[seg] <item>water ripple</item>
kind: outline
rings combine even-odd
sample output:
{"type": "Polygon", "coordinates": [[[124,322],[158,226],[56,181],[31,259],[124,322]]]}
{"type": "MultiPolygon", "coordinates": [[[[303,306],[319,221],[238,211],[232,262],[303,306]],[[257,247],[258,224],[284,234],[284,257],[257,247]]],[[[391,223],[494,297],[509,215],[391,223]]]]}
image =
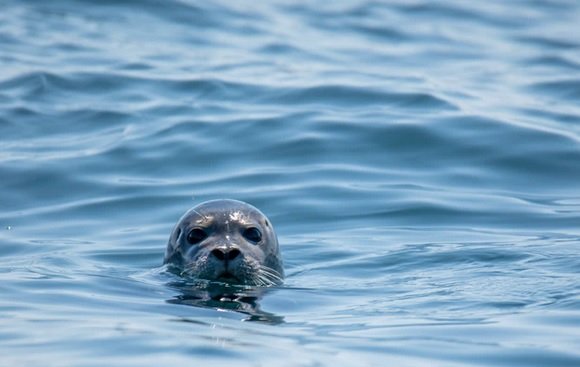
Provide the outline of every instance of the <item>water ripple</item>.
{"type": "Polygon", "coordinates": [[[48,2],[4,0],[0,14],[0,281],[0,310],[5,317],[0,332],[0,349],[5,364],[35,366],[66,362],[77,366],[114,365],[190,364],[201,361],[223,365],[331,366],[392,365],[524,366],[579,365],[577,329],[579,324],[580,218],[580,92],[577,26],[580,13],[578,2],[525,0],[476,3],[415,1],[310,3],[284,0],[266,3],[174,0],[115,1],[59,0],[48,2]],[[229,300],[166,272],[160,263],[172,227],[181,214],[200,201],[225,197],[249,201],[268,215],[278,233],[288,276],[283,286],[229,300]]]}

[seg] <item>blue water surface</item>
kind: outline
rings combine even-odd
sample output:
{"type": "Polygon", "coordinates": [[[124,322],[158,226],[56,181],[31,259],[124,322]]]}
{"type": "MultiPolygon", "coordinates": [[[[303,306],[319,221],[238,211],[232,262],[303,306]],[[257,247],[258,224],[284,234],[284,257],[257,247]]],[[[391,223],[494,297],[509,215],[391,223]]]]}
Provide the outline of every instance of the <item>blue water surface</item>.
{"type": "Polygon", "coordinates": [[[5,366],[463,366],[580,366],[580,27],[580,2],[574,0],[444,1],[415,0],[315,2],[278,0],[269,2],[168,0],[75,1],[0,0],[0,365],[5,366]],[[287,276],[284,286],[257,291],[250,300],[212,298],[183,279],[166,272],[161,263],[171,228],[184,211],[199,202],[217,198],[243,199],[261,209],[274,223],[282,248],[287,276]]]}

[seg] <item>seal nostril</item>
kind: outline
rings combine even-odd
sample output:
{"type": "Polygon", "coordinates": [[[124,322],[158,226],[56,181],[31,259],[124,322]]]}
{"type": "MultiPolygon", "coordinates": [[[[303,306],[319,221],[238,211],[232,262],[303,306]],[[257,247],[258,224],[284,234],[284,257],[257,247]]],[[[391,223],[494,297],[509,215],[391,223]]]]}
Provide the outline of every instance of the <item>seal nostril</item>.
{"type": "Polygon", "coordinates": [[[215,249],[211,251],[211,254],[218,259],[222,261],[225,259],[225,255],[223,251],[219,249],[215,249]]]}
{"type": "Polygon", "coordinates": [[[217,248],[213,250],[212,249],[211,253],[214,257],[221,261],[227,261],[232,260],[238,257],[241,253],[241,251],[237,249],[226,250],[217,248]]]}
{"type": "Polygon", "coordinates": [[[237,257],[241,254],[240,250],[236,249],[231,249],[227,254],[228,259],[231,260],[235,259],[237,257]]]}

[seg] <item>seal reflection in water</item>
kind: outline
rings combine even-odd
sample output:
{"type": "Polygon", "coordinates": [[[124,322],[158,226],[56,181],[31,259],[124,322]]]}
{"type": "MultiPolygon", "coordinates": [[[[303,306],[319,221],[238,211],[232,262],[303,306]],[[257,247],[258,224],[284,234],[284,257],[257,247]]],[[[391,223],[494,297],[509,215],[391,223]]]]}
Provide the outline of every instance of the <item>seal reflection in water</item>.
{"type": "MultiPolygon", "coordinates": [[[[169,303],[203,308],[233,311],[248,316],[242,320],[275,325],[280,324],[284,322],[284,317],[262,310],[260,305],[260,301],[272,288],[233,285],[228,283],[210,282],[204,283],[187,281],[187,279],[182,279],[168,284],[180,293],[166,301],[169,303]]],[[[181,320],[185,322],[191,321],[188,319],[181,320]]]]}
{"type": "Polygon", "coordinates": [[[194,278],[230,284],[257,286],[269,286],[281,284],[284,276],[282,260],[276,234],[271,224],[264,214],[254,207],[244,202],[233,200],[213,200],[195,206],[183,215],[172,231],[163,262],[179,270],[181,275],[190,276],[194,278]]]}

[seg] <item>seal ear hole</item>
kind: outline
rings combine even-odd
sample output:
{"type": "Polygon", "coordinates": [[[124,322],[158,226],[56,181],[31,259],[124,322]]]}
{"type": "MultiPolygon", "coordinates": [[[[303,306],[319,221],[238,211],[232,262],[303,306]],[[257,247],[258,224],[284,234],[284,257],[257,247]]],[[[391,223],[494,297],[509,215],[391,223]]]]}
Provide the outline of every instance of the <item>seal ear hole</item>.
{"type": "Polygon", "coordinates": [[[176,241],[180,238],[182,230],[180,229],[182,228],[177,228],[175,238],[176,241]]]}
{"type": "Polygon", "coordinates": [[[188,234],[187,239],[188,243],[192,244],[192,245],[200,243],[208,237],[207,233],[202,229],[200,228],[193,228],[188,234]]]}
{"type": "Polygon", "coordinates": [[[268,220],[265,220],[265,225],[268,227],[270,227],[270,224],[268,220]]]}
{"type": "Polygon", "coordinates": [[[262,239],[262,235],[258,228],[254,227],[251,227],[244,230],[243,234],[242,234],[244,238],[251,242],[255,244],[259,243],[262,239]]]}

